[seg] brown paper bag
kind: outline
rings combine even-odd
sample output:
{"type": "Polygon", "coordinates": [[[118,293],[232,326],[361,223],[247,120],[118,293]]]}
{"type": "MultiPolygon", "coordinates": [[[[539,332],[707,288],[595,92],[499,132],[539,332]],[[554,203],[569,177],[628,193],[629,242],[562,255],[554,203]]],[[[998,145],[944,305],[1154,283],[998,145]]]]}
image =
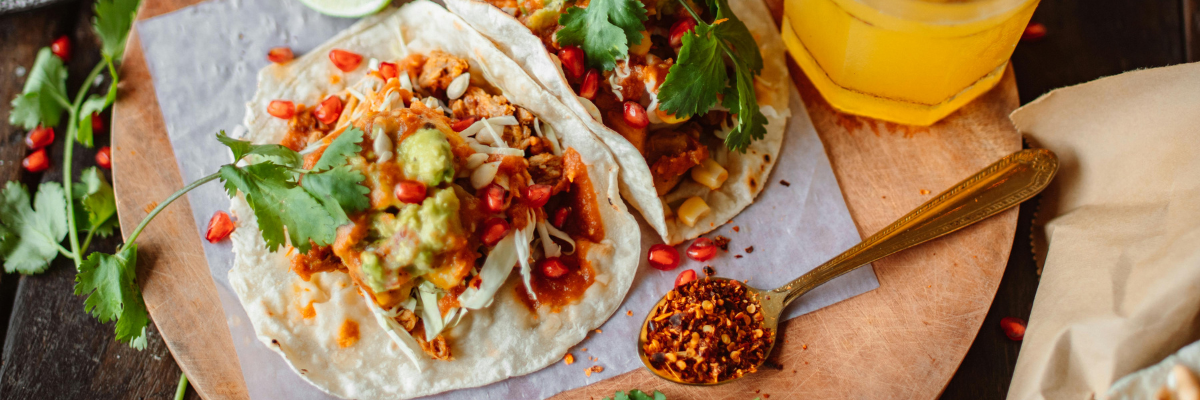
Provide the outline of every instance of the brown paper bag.
{"type": "Polygon", "coordinates": [[[1008,395],[1009,399],[1076,399],[1103,398],[1112,383],[1127,374],[1153,364],[1200,337],[1200,63],[1125,73],[1053,92],[1014,112],[1010,118],[1035,147],[1046,147],[1059,155],[1061,170],[1045,193],[1041,213],[1048,247],[1043,274],[1008,395]]]}

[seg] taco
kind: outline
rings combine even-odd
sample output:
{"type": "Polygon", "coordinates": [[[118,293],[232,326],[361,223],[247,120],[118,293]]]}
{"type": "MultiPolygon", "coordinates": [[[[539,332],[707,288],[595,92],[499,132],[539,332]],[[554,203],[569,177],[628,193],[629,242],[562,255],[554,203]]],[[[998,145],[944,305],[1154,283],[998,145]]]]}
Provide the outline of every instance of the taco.
{"type": "Polygon", "coordinates": [[[621,166],[621,192],[670,245],[690,239],[723,225],[756,199],[778,157],[787,120],[790,80],[785,63],[784,45],[765,5],[760,0],[445,0],[448,8],[472,24],[582,118],[613,152],[621,166]]]}
{"type": "MultiPolygon", "coordinates": [[[[623,206],[617,188],[618,167],[607,150],[574,115],[466,23],[435,4],[422,0],[364,19],[301,58],[262,69],[257,93],[248,105],[245,125],[252,143],[280,143],[304,156],[303,170],[361,174],[361,183],[322,191],[361,204],[360,210],[345,212],[351,224],[324,227],[337,232],[335,241],[269,250],[258,231],[259,223],[243,197],[235,197],[231,209],[242,218],[232,237],[236,258],[228,277],[261,340],[305,379],[328,394],[354,399],[408,398],[483,385],[537,370],[554,363],[617,310],[636,273],[640,237],[636,222],[623,206]]],[[[299,186],[327,184],[311,173],[299,177],[299,186]]]]}

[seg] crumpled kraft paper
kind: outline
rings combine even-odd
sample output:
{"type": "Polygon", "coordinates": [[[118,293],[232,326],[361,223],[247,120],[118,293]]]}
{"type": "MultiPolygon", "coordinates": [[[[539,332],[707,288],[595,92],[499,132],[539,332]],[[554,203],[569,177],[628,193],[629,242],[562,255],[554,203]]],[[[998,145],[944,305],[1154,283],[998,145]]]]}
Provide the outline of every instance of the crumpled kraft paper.
{"type": "Polygon", "coordinates": [[[1127,73],[1052,92],[1011,114],[1016,127],[1035,145],[1058,153],[1061,168],[1056,179],[1044,194],[1040,216],[1048,246],[1043,273],[1008,395],[1008,399],[1105,399],[1112,383],[1132,372],[1154,364],[1200,337],[1200,64],[1189,64],[1127,73]]]}

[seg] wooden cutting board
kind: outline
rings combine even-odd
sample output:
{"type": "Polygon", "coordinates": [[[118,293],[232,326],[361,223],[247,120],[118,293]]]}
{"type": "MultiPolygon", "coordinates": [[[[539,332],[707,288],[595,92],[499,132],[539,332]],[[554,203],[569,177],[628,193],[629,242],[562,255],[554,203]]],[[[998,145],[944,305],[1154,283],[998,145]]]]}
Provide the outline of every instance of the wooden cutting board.
{"type": "MultiPolygon", "coordinates": [[[[757,396],[781,398],[896,398],[929,399],[939,395],[960,364],[981,325],[1001,279],[1013,241],[1018,213],[1014,209],[951,235],[874,263],[881,288],[784,323],[773,361],[777,366],[727,385],[703,388],[673,385],[639,369],[556,397],[560,399],[602,398],[622,389],[660,390],[673,399],[748,399],[757,396]]],[[[793,63],[792,74],[825,147],[855,223],[863,237],[869,236],[916,206],[1001,157],[1021,148],[1021,139],[1006,116],[1019,105],[1014,77],[1010,69],[996,88],[931,128],[912,128],[834,112],[793,63]]],[[[249,398],[188,202],[184,197],[163,212],[139,237],[139,278],[150,314],[178,363],[204,399],[249,398]]],[[[130,37],[121,71],[120,95],[114,107],[112,136],[114,185],[123,235],[127,235],[156,203],[183,186],[136,31],[130,37]]],[[[199,2],[195,0],[144,0],[137,19],[151,18],[199,2]]],[[[777,16],[782,14],[782,0],[765,0],[777,16]]]]}

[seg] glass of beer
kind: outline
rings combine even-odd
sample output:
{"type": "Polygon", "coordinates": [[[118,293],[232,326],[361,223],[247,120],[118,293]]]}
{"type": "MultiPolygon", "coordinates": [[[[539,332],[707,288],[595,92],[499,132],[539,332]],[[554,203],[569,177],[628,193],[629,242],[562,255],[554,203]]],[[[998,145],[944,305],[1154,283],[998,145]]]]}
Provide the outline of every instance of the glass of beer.
{"type": "Polygon", "coordinates": [[[1039,0],[786,0],[781,33],[789,51],[808,77],[831,105],[840,111],[904,124],[926,126],[931,125],[990,89],[1000,80],[1016,45],[1039,0]]]}

